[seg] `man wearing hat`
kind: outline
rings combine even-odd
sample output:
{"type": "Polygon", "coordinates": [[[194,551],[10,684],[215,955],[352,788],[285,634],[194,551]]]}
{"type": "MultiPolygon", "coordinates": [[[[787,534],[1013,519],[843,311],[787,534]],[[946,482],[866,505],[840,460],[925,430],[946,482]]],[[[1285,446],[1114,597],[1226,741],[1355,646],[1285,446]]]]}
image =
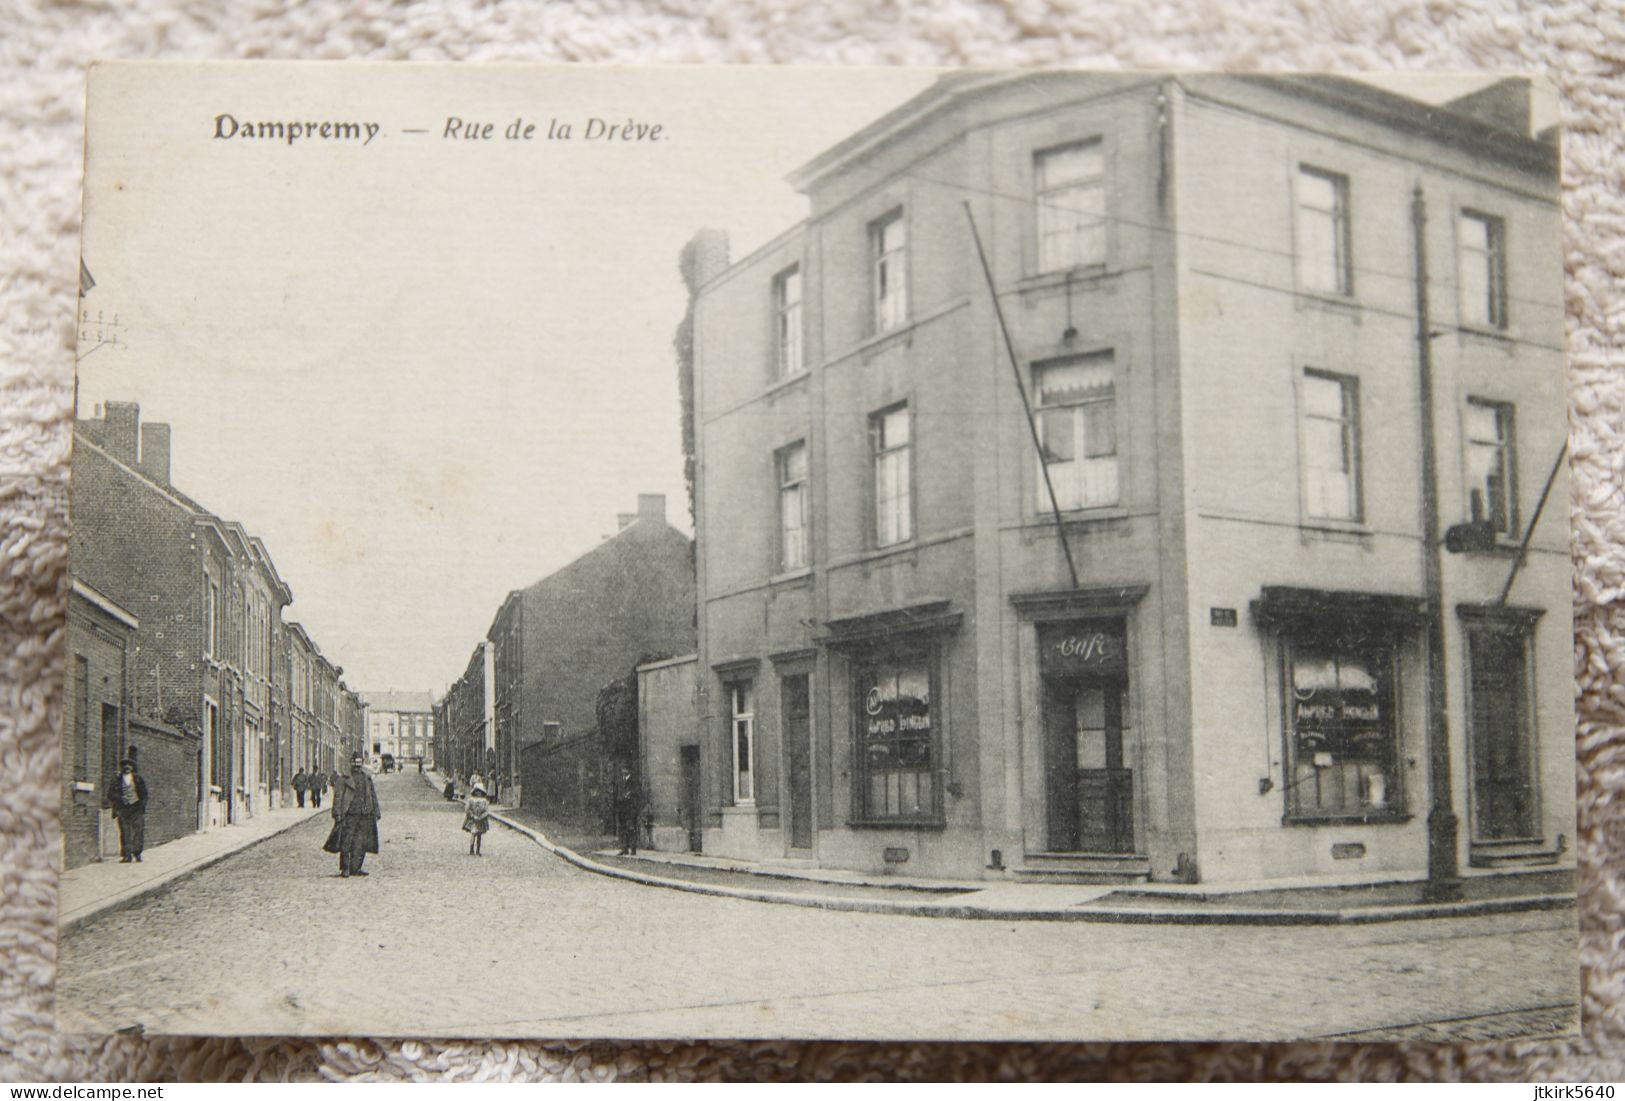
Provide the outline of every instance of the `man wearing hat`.
{"type": "Polygon", "coordinates": [[[381,814],[373,782],[365,770],[362,755],[356,754],[352,757],[350,774],[335,779],[331,812],[335,823],[323,850],[340,856],[340,876],[345,877],[369,875],[362,867],[366,854],[380,852],[377,822],[381,814]]]}
{"type": "Polygon", "coordinates": [[[134,757],[127,757],[120,761],[120,773],[110,781],[106,794],[106,802],[111,808],[117,821],[120,835],[120,863],[141,862],[144,845],[144,820],[148,797],[148,792],[144,780],[139,774],[134,757]]]}

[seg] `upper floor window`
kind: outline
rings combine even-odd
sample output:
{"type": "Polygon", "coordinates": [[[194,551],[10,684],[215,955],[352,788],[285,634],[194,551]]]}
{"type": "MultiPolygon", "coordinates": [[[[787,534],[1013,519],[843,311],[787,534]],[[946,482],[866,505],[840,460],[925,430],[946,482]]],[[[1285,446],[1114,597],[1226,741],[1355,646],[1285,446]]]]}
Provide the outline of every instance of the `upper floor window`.
{"type": "Polygon", "coordinates": [[[884,332],[902,325],[907,317],[906,225],[900,208],[871,223],[869,229],[872,264],[874,327],[876,332],[884,332]]]}
{"type": "Polygon", "coordinates": [[[809,504],[807,488],[808,474],[807,448],[804,442],[799,441],[780,450],[776,457],[779,486],[779,513],[780,529],[779,552],[781,570],[798,569],[808,564],[808,518],[809,504]]]}
{"type": "Polygon", "coordinates": [[[1519,534],[1514,466],[1515,440],[1514,408],[1508,404],[1468,398],[1465,431],[1469,518],[1475,522],[1487,522],[1496,534],[1511,537],[1519,534]]]}
{"type": "Polygon", "coordinates": [[[1464,209],[1458,220],[1458,280],[1463,323],[1504,330],[1507,325],[1505,242],[1505,224],[1501,218],[1464,209]]]}
{"type": "Polygon", "coordinates": [[[905,402],[875,414],[870,418],[870,432],[874,471],[875,541],[877,546],[885,547],[912,539],[911,462],[911,426],[908,406],[905,402]]]}
{"type": "Polygon", "coordinates": [[[775,335],[777,370],[780,377],[789,377],[800,373],[804,369],[802,347],[802,281],[799,265],[793,265],[775,277],[773,284],[776,331],[775,335]]]}
{"type": "Polygon", "coordinates": [[[1352,267],[1350,258],[1349,181],[1346,176],[1307,166],[1300,166],[1297,182],[1296,218],[1299,286],[1306,291],[1344,296],[1352,294],[1352,267]]]}
{"type": "Polygon", "coordinates": [[[1353,378],[1311,370],[1304,371],[1302,408],[1306,515],[1311,518],[1350,521],[1361,520],[1361,500],[1357,380],[1353,378]]]}
{"type": "Polygon", "coordinates": [[[1064,510],[1114,505],[1119,500],[1119,477],[1116,417],[1114,358],[1112,352],[1103,352],[1076,359],[1036,366],[1033,374],[1042,451],[1042,462],[1048,474],[1049,487],[1043,484],[1041,469],[1038,508],[1043,511],[1050,509],[1049,488],[1053,486],[1056,506],[1064,510]]]}
{"type": "Polygon", "coordinates": [[[219,648],[219,586],[211,579],[206,579],[205,635],[204,641],[206,658],[215,658],[219,648]]]}
{"type": "Polygon", "coordinates": [[[1036,153],[1034,167],[1037,210],[1039,271],[1046,272],[1106,263],[1104,156],[1101,143],[1098,139],[1036,153]]]}

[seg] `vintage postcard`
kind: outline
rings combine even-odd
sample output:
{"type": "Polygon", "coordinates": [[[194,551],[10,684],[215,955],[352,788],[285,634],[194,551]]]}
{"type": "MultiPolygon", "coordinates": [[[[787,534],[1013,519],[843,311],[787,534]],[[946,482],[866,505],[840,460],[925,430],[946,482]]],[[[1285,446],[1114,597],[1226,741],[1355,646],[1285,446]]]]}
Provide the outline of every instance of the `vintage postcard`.
{"type": "Polygon", "coordinates": [[[59,1028],[77,1032],[523,1037],[1479,1039],[1569,1034],[1578,1024],[1573,681],[1556,102],[1530,77],[379,65],[112,63],[89,73],[63,769],[59,1028]]]}

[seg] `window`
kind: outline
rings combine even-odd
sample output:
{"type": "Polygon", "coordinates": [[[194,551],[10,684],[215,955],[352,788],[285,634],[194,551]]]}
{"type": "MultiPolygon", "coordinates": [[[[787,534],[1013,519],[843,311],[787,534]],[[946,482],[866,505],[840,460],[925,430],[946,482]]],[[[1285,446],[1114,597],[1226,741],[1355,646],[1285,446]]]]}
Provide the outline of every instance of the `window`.
{"type": "Polygon", "coordinates": [[[1505,244],[1505,228],[1503,219],[1472,211],[1463,211],[1458,220],[1458,279],[1462,320],[1466,324],[1498,329],[1507,328],[1505,244]]]}
{"type": "Polygon", "coordinates": [[[801,373],[803,369],[801,305],[802,301],[802,282],[798,264],[782,272],[774,279],[773,290],[775,303],[777,368],[780,378],[786,378],[801,373]]]}
{"type": "Polygon", "coordinates": [[[75,653],[73,660],[74,666],[73,683],[74,705],[74,735],[75,759],[73,765],[73,778],[80,781],[88,779],[89,741],[90,675],[88,658],[75,653]]]}
{"type": "Polygon", "coordinates": [[[1288,637],[1288,816],[1298,818],[1367,818],[1392,816],[1400,812],[1393,707],[1393,646],[1362,626],[1357,630],[1311,632],[1303,630],[1288,637]]]}
{"type": "Polygon", "coordinates": [[[733,766],[733,802],[737,805],[753,804],[755,800],[754,785],[754,722],[752,681],[737,681],[728,685],[731,710],[731,735],[733,766]]]}
{"type": "Polygon", "coordinates": [[[1037,210],[1039,271],[1059,271],[1078,266],[1105,264],[1106,256],[1105,196],[1103,145],[1098,139],[1037,153],[1034,168],[1037,210]]]}
{"type": "Polygon", "coordinates": [[[1511,405],[1468,398],[1465,428],[1469,518],[1474,522],[1488,523],[1493,532],[1500,536],[1515,537],[1519,534],[1514,467],[1514,410],[1511,405]]]}
{"type": "Polygon", "coordinates": [[[883,548],[912,539],[911,468],[911,428],[908,405],[900,404],[873,415],[870,421],[870,432],[874,466],[875,544],[883,548]]]}
{"type": "Polygon", "coordinates": [[[1297,182],[1297,240],[1299,286],[1306,291],[1344,296],[1352,294],[1352,269],[1350,261],[1349,204],[1349,182],[1348,177],[1301,165],[1297,182]]]}
{"type": "Polygon", "coordinates": [[[779,553],[781,571],[804,568],[809,562],[808,529],[809,498],[807,491],[808,467],[807,450],[804,442],[797,442],[780,450],[776,457],[779,491],[780,532],[779,553]]]}
{"type": "Polygon", "coordinates": [[[874,328],[878,334],[902,325],[907,316],[906,230],[901,208],[872,223],[869,228],[873,264],[874,328]]]}
{"type": "Polygon", "coordinates": [[[1471,738],[1472,838],[1477,841],[1531,840],[1538,835],[1532,716],[1530,707],[1528,642],[1533,621],[1509,616],[1504,621],[1474,609],[1474,619],[1467,624],[1471,738]]]}
{"type": "Polygon", "coordinates": [[[1310,518],[1357,522],[1361,519],[1361,496],[1359,470],[1358,388],[1356,379],[1307,369],[1304,374],[1302,408],[1306,515],[1310,518]]]}
{"type": "Polygon", "coordinates": [[[211,579],[206,579],[205,658],[214,658],[218,651],[218,636],[219,586],[211,579]]]}
{"type": "Polygon", "coordinates": [[[1043,476],[1046,469],[1058,506],[1064,510],[1114,505],[1119,501],[1119,472],[1116,425],[1115,374],[1112,352],[1105,352],[1077,359],[1035,367],[1034,388],[1037,402],[1042,460],[1038,490],[1038,509],[1047,512],[1052,506],[1043,476]]]}
{"type": "Polygon", "coordinates": [[[864,821],[931,820],[939,816],[934,767],[933,699],[930,656],[923,652],[871,660],[857,668],[854,697],[859,712],[856,724],[859,740],[857,756],[859,817],[864,821]]]}

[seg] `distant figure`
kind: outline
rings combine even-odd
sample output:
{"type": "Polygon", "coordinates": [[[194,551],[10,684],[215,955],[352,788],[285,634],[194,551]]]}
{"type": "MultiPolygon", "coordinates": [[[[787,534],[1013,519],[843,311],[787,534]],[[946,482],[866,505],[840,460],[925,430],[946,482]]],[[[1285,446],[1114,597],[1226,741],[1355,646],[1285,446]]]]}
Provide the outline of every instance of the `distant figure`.
{"type": "Polygon", "coordinates": [[[369,875],[362,868],[367,853],[377,853],[379,849],[377,822],[381,813],[372,779],[365,770],[362,755],[357,754],[352,758],[350,774],[335,780],[332,813],[334,824],[323,850],[340,855],[340,877],[363,876],[369,875]]]}
{"type": "Polygon", "coordinates": [[[615,810],[618,839],[621,846],[618,855],[636,855],[643,814],[642,786],[630,768],[624,768],[615,790],[615,810]]]}
{"type": "Polygon", "coordinates": [[[417,763],[418,769],[419,774],[421,775],[425,772],[424,763],[422,759],[420,758],[417,763]]]}
{"type": "Polygon", "coordinates": [[[443,790],[443,796],[448,801],[456,801],[456,786],[454,780],[448,779],[443,790]]]}
{"type": "Polygon", "coordinates": [[[470,855],[482,855],[482,838],[489,828],[489,803],[485,789],[481,785],[475,784],[465,804],[466,811],[462,829],[470,833],[470,855]]]}
{"type": "Polygon", "coordinates": [[[112,779],[106,793],[106,803],[112,809],[118,825],[120,837],[120,863],[141,862],[144,845],[144,821],[148,798],[148,792],[143,778],[138,774],[135,760],[127,757],[120,762],[120,774],[112,779]]]}
{"type": "Polygon", "coordinates": [[[309,789],[312,801],[312,806],[319,808],[322,804],[323,796],[329,785],[328,777],[325,771],[319,768],[313,770],[309,779],[309,789]]]}
{"type": "Polygon", "coordinates": [[[296,794],[298,808],[304,808],[306,801],[306,795],[310,785],[310,781],[302,767],[295,774],[292,780],[292,786],[296,794]]]}

